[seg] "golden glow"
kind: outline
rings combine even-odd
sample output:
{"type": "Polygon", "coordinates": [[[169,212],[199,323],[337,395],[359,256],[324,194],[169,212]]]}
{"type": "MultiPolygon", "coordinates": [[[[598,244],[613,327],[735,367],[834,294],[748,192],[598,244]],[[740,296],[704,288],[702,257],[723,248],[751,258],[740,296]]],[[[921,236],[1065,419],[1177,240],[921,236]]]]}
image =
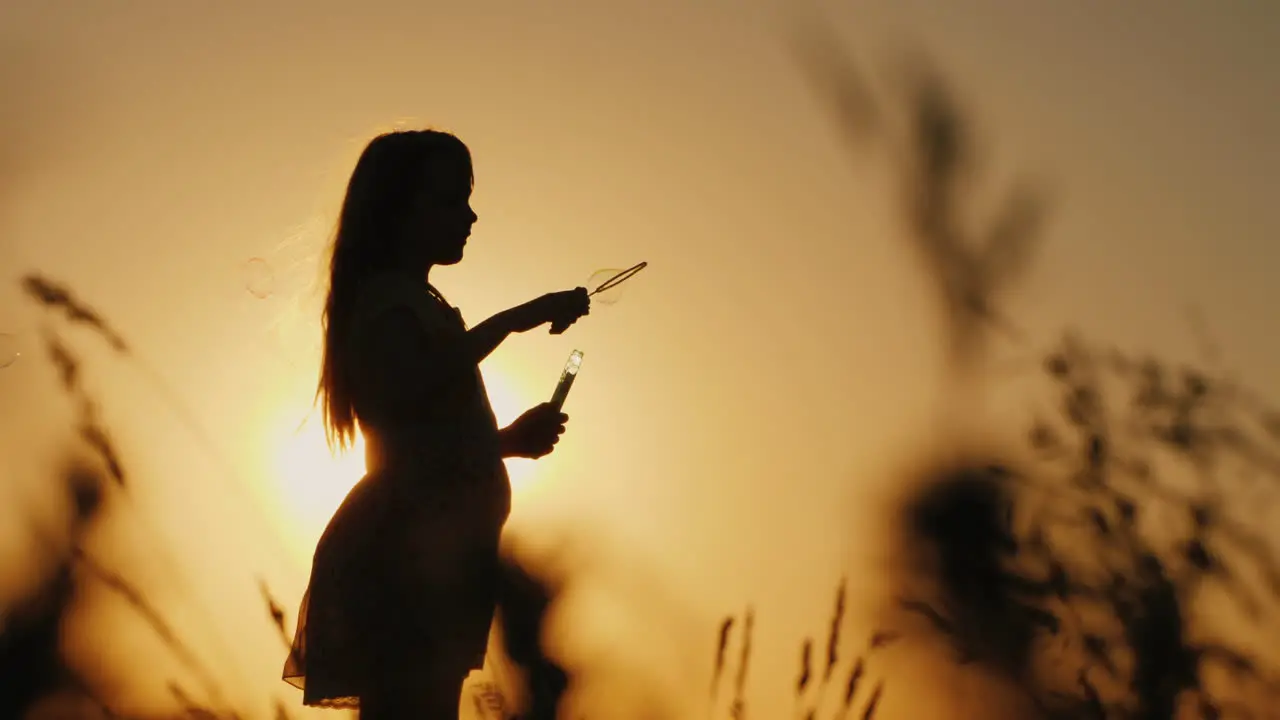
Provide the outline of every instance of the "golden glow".
{"type": "Polygon", "coordinates": [[[290,520],[309,545],[318,539],[329,519],[350,490],[365,472],[364,439],[358,435],[352,448],[342,453],[334,454],[328,448],[319,413],[314,411],[282,444],[277,455],[276,471],[281,483],[286,509],[290,515],[290,520]]]}
{"type": "MultiPolygon", "coordinates": [[[[364,439],[358,436],[352,448],[342,453],[332,453],[327,445],[319,412],[311,412],[301,426],[288,433],[280,445],[276,456],[275,471],[280,480],[284,503],[290,521],[308,546],[318,539],[329,519],[350,490],[365,472],[364,439]]],[[[485,379],[495,413],[501,423],[505,424],[525,410],[520,395],[502,373],[486,368],[485,379]]],[[[506,462],[514,493],[518,495],[527,490],[534,480],[536,467],[533,461],[512,458],[506,462]]]]}
{"type": "MultiPolygon", "coordinates": [[[[492,407],[500,425],[506,425],[516,418],[530,406],[524,399],[516,384],[512,381],[510,375],[487,364],[483,371],[486,386],[492,407]]],[[[514,494],[518,496],[529,491],[536,476],[536,464],[530,460],[514,458],[506,460],[506,464],[514,494]]]]}

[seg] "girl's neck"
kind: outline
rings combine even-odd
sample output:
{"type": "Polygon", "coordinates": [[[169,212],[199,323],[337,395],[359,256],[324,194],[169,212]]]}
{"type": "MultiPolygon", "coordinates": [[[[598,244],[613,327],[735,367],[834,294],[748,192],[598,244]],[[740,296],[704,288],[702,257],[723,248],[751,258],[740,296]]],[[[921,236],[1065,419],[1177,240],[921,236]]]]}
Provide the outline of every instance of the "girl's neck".
{"type": "Polygon", "coordinates": [[[430,270],[432,266],[428,265],[426,269],[421,276],[422,281],[425,285],[428,291],[432,296],[445,305],[449,307],[449,304],[440,291],[432,285],[429,279],[430,270]]]}
{"type": "Polygon", "coordinates": [[[422,271],[415,271],[412,265],[407,263],[397,263],[395,267],[387,271],[390,274],[404,278],[410,278],[417,282],[426,284],[430,284],[429,277],[430,267],[422,271]]]}
{"type": "Polygon", "coordinates": [[[406,244],[401,244],[390,258],[397,274],[412,276],[422,282],[428,282],[428,277],[433,265],[413,246],[406,244]]]}

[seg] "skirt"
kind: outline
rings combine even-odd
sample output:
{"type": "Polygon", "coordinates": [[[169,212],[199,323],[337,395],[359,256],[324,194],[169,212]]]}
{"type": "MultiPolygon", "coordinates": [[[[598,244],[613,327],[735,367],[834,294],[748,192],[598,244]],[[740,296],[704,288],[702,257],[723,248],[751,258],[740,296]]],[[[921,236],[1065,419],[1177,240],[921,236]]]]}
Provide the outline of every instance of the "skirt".
{"type": "Polygon", "coordinates": [[[492,482],[447,483],[414,472],[385,470],[367,475],[350,492],[323,533],[314,555],[309,585],[302,602],[293,647],[284,669],[284,680],[303,690],[304,705],[358,708],[360,698],[398,678],[422,681],[423,686],[435,686],[431,678],[460,679],[483,664],[499,589],[499,536],[510,507],[510,489],[503,472],[492,482]]]}

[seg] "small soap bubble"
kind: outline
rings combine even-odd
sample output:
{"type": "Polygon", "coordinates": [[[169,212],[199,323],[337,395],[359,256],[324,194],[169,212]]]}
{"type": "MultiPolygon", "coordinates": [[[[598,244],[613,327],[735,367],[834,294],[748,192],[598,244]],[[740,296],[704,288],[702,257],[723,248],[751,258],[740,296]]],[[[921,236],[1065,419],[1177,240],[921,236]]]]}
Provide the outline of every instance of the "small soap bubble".
{"type": "Polygon", "coordinates": [[[264,299],[272,295],[274,288],[275,280],[273,271],[267,261],[259,257],[254,257],[245,264],[245,286],[249,293],[259,299],[264,299]]]}
{"type": "Polygon", "coordinates": [[[16,363],[21,356],[17,335],[0,332],[0,369],[4,369],[10,367],[16,363]]]}

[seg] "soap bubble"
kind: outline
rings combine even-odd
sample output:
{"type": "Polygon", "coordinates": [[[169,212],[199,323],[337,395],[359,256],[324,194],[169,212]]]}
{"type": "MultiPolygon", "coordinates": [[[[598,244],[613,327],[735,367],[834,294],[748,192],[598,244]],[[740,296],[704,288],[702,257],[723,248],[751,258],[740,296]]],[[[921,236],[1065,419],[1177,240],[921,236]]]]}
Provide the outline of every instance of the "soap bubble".
{"type": "Polygon", "coordinates": [[[269,264],[262,257],[254,257],[245,264],[245,286],[249,293],[259,299],[264,299],[273,294],[275,282],[274,274],[269,264]]]}
{"type": "Polygon", "coordinates": [[[8,368],[17,362],[21,355],[17,336],[7,333],[0,332],[0,369],[8,368]]]}
{"type": "Polygon", "coordinates": [[[628,268],[609,268],[598,270],[589,277],[586,284],[592,298],[592,303],[607,306],[616,303],[620,298],[624,282],[648,266],[646,262],[642,262],[628,268]]]}

